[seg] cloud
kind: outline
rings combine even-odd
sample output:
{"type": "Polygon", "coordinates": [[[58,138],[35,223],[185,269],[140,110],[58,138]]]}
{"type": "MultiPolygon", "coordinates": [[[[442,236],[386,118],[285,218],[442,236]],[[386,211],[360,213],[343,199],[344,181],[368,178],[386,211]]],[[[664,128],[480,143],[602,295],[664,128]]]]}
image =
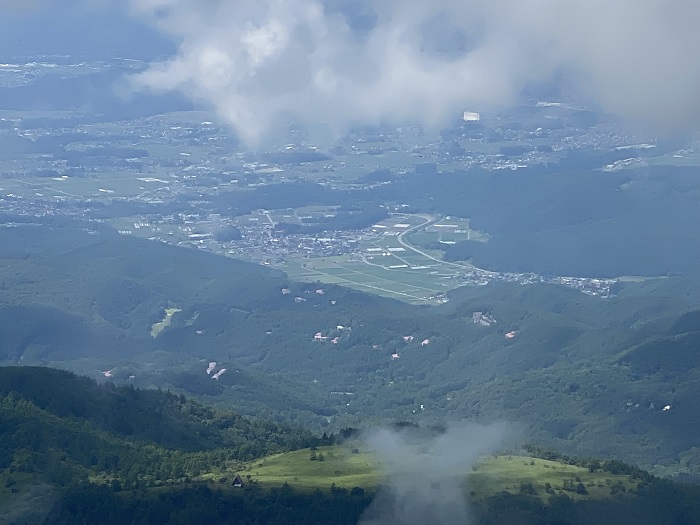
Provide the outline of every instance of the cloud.
{"type": "Polygon", "coordinates": [[[626,116],[648,118],[658,124],[680,127],[700,116],[700,64],[693,55],[700,46],[700,3],[695,0],[615,0],[495,0],[488,2],[477,0],[374,0],[132,0],[132,13],[147,19],[179,43],[179,54],[152,66],[133,80],[136,87],[158,90],[178,90],[213,107],[250,145],[260,142],[266,134],[294,119],[312,123],[324,123],[339,134],[352,124],[415,120],[427,125],[441,125],[467,108],[475,110],[512,105],[526,86],[565,75],[583,95],[598,102],[603,109],[626,116]]]}
{"type": "Polygon", "coordinates": [[[462,424],[448,427],[444,433],[431,434],[424,430],[409,429],[403,431],[384,429],[376,431],[366,437],[366,445],[379,457],[385,477],[380,491],[361,519],[360,525],[412,525],[418,523],[442,524],[469,523],[469,513],[465,498],[468,489],[465,485],[467,477],[478,458],[503,446],[508,430],[503,424],[486,426],[462,424]]]}

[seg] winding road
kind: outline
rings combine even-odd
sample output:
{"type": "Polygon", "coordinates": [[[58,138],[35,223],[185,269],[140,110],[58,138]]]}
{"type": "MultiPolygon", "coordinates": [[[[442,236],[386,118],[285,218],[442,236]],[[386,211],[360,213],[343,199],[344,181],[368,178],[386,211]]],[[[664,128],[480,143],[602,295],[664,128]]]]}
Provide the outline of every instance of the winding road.
{"type": "Polygon", "coordinates": [[[419,217],[425,221],[425,222],[411,227],[400,233],[397,237],[398,242],[405,248],[423,256],[438,263],[455,267],[470,271],[476,271],[491,277],[495,277],[499,275],[499,273],[481,269],[472,265],[456,263],[439,259],[415,247],[403,239],[405,236],[410,233],[427,227],[438,222],[443,219],[436,219],[430,216],[417,214],[415,215],[407,215],[411,217],[419,217]]]}

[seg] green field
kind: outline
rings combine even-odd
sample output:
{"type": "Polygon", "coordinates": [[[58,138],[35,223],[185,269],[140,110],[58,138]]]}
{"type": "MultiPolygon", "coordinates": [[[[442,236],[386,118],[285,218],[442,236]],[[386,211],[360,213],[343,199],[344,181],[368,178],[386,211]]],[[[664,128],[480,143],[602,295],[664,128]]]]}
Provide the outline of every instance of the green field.
{"type": "Polygon", "coordinates": [[[439,242],[450,243],[454,243],[471,240],[481,242],[487,241],[489,237],[486,233],[475,230],[470,227],[470,219],[448,217],[437,221],[415,232],[408,235],[408,240],[412,243],[420,246],[439,242]]]}
{"type": "Polygon", "coordinates": [[[544,497],[550,493],[566,494],[572,497],[598,499],[609,497],[611,488],[616,485],[628,491],[635,489],[639,482],[623,475],[615,475],[605,472],[589,472],[587,468],[525,456],[506,456],[488,457],[480,462],[469,477],[469,488],[479,497],[488,497],[504,491],[514,494],[520,493],[522,486],[531,483],[537,495],[544,497]],[[566,487],[575,487],[579,482],[585,486],[587,494],[578,494],[566,487]],[[547,484],[551,487],[548,493],[547,484]]]}
{"type": "MultiPolygon", "coordinates": [[[[364,263],[346,256],[311,260],[305,259],[289,259],[282,267],[292,279],[310,282],[336,283],[364,291],[413,303],[433,302],[436,293],[444,292],[453,287],[448,279],[453,274],[442,271],[431,276],[430,271],[437,271],[432,266],[419,270],[392,268],[364,263]]],[[[395,257],[387,257],[385,263],[395,265],[405,264],[395,257]]]]}
{"type": "Polygon", "coordinates": [[[331,284],[338,284],[415,304],[435,304],[441,301],[435,296],[461,285],[457,277],[472,268],[466,265],[442,261],[442,252],[423,246],[448,236],[456,242],[466,239],[472,234],[484,241],[486,235],[469,229],[469,221],[465,219],[436,219],[421,215],[396,215],[372,227],[376,236],[360,243],[356,252],[351,255],[316,259],[301,257],[289,257],[280,267],[293,279],[310,282],[318,281],[331,284]],[[448,224],[450,232],[434,231],[439,224],[448,224]]]}
{"type": "Polygon", "coordinates": [[[181,312],[182,310],[178,308],[166,308],[165,311],[164,318],[160,321],[152,325],[150,333],[151,337],[155,338],[166,328],[171,325],[172,317],[175,313],[181,312]]]}
{"type": "Polygon", "coordinates": [[[312,451],[307,449],[275,455],[251,462],[246,466],[246,470],[242,475],[245,481],[249,475],[251,480],[266,486],[278,486],[286,483],[298,489],[328,489],[333,484],[340,487],[351,488],[357,486],[365,488],[377,488],[380,478],[377,463],[371,453],[353,454],[350,447],[337,445],[333,446],[319,447],[315,452],[316,456],[323,455],[323,461],[310,459],[312,451]]]}
{"type": "Polygon", "coordinates": [[[648,163],[651,165],[678,166],[684,167],[687,166],[695,167],[700,165],[700,153],[696,152],[689,152],[682,155],[674,154],[670,154],[658,157],[653,157],[648,159],[648,163]]]}
{"type": "Polygon", "coordinates": [[[40,523],[55,503],[57,499],[57,491],[53,486],[43,483],[37,483],[30,475],[23,473],[14,473],[10,475],[0,475],[0,487],[5,487],[0,489],[0,523],[40,523]]]}
{"type": "Polygon", "coordinates": [[[149,190],[155,190],[169,184],[168,180],[162,176],[152,174],[146,175],[134,172],[121,171],[109,172],[105,171],[98,174],[92,174],[88,177],[70,177],[58,180],[46,177],[25,177],[21,179],[5,179],[0,182],[0,189],[3,194],[12,194],[27,198],[39,197],[59,199],[66,198],[108,198],[131,197],[149,190]],[[149,177],[156,179],[151,182],[141,180],[149,177]]]}
{"type": "MultiPolygon", "coordinates": [[[[533,494],[545,499],[552,494],[565,494],[576,499],[604,499],[610,497],[612,486],[618,491],[625,492],[634,490],[640,482],[625,475],[614,475],[603,471],[589,472],[588,468],[524,456],[500,455],[483,457],[469,472],[464,472],[464,490],[476,499],[487,498],[503,492],[518,494],[531,483],[533,494]],[[575,488],[580,482],[585,488],[585,494],[576,492],[575,488]]],[[[280,486],[286,483],[295,488],[303,490],[320,489],[329,489],[333,483],[336,487],[375,489],[382,481],[381,459],[374,454],[354,449],[357,453],[352,452],[354,445],[345,444],[318,448],[314,453],[317,457],[323,455],[323,461],[311,460],[312,451],[307,449],[275,455],[248,463],[241,474],[244,481],[255,482],[264,487],[280,486]]]]}

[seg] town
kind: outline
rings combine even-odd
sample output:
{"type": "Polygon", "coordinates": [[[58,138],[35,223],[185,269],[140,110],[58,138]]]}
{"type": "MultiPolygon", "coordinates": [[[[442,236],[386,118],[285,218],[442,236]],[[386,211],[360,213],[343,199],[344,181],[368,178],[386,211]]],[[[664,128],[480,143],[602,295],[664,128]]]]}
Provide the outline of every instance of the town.
{"type": "MultiPolygon", "coordinates": [[[[340,284],[412,302],[438,304],[447,300],[446,291],[462,286],[481,286],[497,280],[522,283],[547,282],[572,287],[586,294],[608,297],[615,280],[497,272],[472,266],[469,262],[444,262],[439,249],[464,240],[488,242],[489,233],[471,229],[468,218],[450,218],[408,210],[403,202],[386,203],[376,210],[379,220],[370,224],[323,228],[341,213],[337,204],[310,205],[279,189],[307,183],[329,191],[369,192],[413,172],[476,168],[491,170],[514,170],[557,162],[571,152],[589,149],[654,152],[654,142],[614,124],[591,125],[587,109],[556,102],[536,101],[507,116],[469,111],[457,116],[451,126],[436,134],[413,124],[391,128],[355,129],[325,145],[312,131],[289,125],[284,142],[257,152],[248,151],[214,116],[202,111],[176,111],[130,119],[101,119],[87,113],[0,111],[0,205],[8,218],[66,216],[109,224],[121,233],[217,253],[282,269],[295,279],[340,284]],[[280,205],[262,209],[247,197],[267,188],[280,194],[269,199],[280,205]]],[[[145,66],[137,61],[91,62],[72,63],[44,56],[41,61],[1,65],[0,82],[4,86],[21,86],[33,78],[53,75],[60,78],[90,74],[97,70],[136,71],[145,66]]],[[[625,161],[599,169],[625,169],[625,161]]],[[[695,155],[693,148],[677,153],[674,157],[695,155]]],[[[627,164],[646,162],[643,156],[627,164]]]]}

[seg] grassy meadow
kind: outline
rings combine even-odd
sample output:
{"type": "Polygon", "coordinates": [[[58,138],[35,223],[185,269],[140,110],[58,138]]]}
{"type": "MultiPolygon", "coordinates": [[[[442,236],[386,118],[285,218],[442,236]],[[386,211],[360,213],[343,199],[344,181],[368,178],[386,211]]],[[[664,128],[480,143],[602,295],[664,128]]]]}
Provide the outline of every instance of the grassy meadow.
{"type": "MultiPolygon", "coordinates": [[[[612,493],[633,491],[640,482],[625,475],[616,475],[601,471],[591,472],[586,468],[559,462],[517,455],[485,456],[473,466],[470,472],[464,472],[464,491],[474,499],[484,499],[505,492],[512,494],[526,493],[546,500],[550,495],[565,494],[574,499],[607,499],[612,493]],[[585,491],[579,488],[579,484],[583,485],[585,491]]],[[[270,456],[248,463],[240,474],[244,481],[256,483],[263,487],[276,487],[287,484],[298,490],[328,489],[333,485],[344,488],[360,487],[367,490],[377,489],[382,479],[381,458],[370,452],[360,451],[353,445],[344,444],[332,446],[319,447],[315,450],[307,449],[270,456]]]]}

